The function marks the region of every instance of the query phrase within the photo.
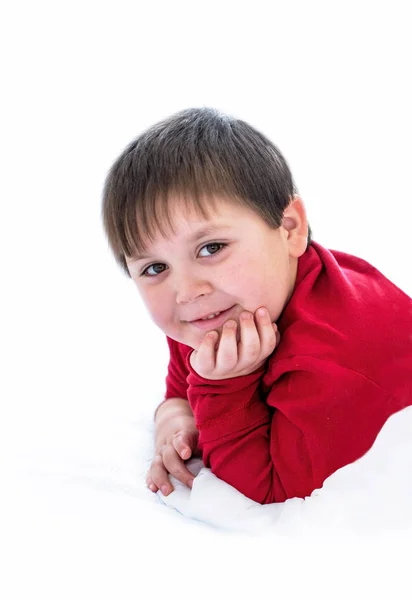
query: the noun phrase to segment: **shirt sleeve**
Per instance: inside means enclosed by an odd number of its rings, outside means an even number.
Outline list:
[[[272,489],[272,478],[276,475],[270,455],[270,435],[273,410],[260,398],[259,387],[263,369],[242,377],[213,381],[202,378],[193,370],[188,359],[188,399],[195,418],[196,427],[199,431],[199,445],[202,450],[203,463],[209,467],[216,476],[225,481],[249,497],[261,503],[270,502],[272,497],[266,494]]]
[[[187,378],[189,373],[186,365],[185,356],[189,352],[189,347],[183,345],[168,337],[167,336],[167,341],[169,348],[170,355],[166,379],[166,385],[165,400],[175,397],[187,399],[187,387],[188,389]]]
[[[194,372],[189,363],[188,397],[200,435],[204,462],[215,474],[250,498],[262,504],[280,502],[293,497],[305,497],[322,486],[325,479],[338,469],[362,456],[371,446],[389,415],[399,409],[384,390],[360,374],[326,361],[303,357],[291,360],[278,371],[283,373],[264,394],[259,384],[263,373],[259,371],[243,377],[219,381],[209,381],[201,378]]]
[[[316,489],[321,488],[325,480],[333,473],[363,456],[372,446],[378,434],[389,417],[403,407],[401,400],[393,397],[371,380],[360,373],[327,360],[310,357],[297,357],[286,361],[280,368],[284,372],[270,390],[267,401],[275,410],[272,422],[271,441],[271,456],[284,492],[283,499],[308,496]],[[278,490],[277,498],[282,498],[282,489]]]

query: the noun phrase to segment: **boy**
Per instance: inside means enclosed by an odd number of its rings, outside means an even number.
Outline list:
[[[307,496],[335,471],[359,458],[371,447],[388,416],[412,404],[412,300],[366,261],[341,252],[328,250],[312,240],[303,203],[296,190],[288,165],[278,149],[263,135],[244,122],[206,108],[185,110],[149,129],[126,148],[108,173],[103,196],[103,216],[106,233],[117,261],[134,280],[154,322],[166,334],[170,352],[165,399],[156,412],[156,454],[146,480],[151,490],[170,494],[169,472],[191,487],[193,476],[183,462],[199,451],[205,464],[218,476],[258,503],[282,502],[288,498]]]

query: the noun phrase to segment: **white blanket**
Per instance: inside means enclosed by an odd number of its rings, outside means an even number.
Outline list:
[[[212,475],[198,463],[191,463],[194,470],[201,468],[192,492],[180,485],[164,502],[145,487],[144,477],[153,453],[153,407],[160,401],[153,393],[127,383],[118,391],[120,379],[113,375],[116,386],[107,385],[106,378],[97,386],[97,374],[112,373],[99,367],[91,385],[76,396],[77,378],[67,379],[68,393],[57,386],[44,389],[47,393],[33,402],[28,393],[23,402],[8,400],[9,419],[0,420],[0,532],[0,548],[3,552],[0,598],[21,600],[40,593],[43,599],[61,598],[65,600],[93,598],[131,600],[138,598],[181,600],[194,593],[197,599],[266,597],[272,591],[282,598],[300,597],[331,598],[392,597],[398,599],[411,597],[409,554],[412,531],[412,407],[389,419],[371,451],[356,463],[340,470],[326,481],[324,487],[305,500],[292,500],[279,505],[262,506],[255,504]],[[408,545],[390,543],[393,535],[404,538]],[[342,544],[345,539],[356,537],[356,543]],[[327,537],[327,544],[316,543]]]
[[[196,475],[192,491],[172,477],[175,491],[167,497],[158,492],[166,504],[186,516],[226,530],[250,533],[280,534],[300,538],[338,537],[343,538],[361,535],[374,538],[383,534],[403,535],[412,533],[412,406],[391,417],[381,431],[371,450],[357,461],[339,470],[328,478],[321,489],[316,490],[304,500],[296,498],[280,503],[261,505],[247,498],[231,486],[219,479],[197,459],[189,460],[188,467]]]

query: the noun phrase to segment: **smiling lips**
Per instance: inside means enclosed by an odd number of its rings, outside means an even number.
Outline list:
[[[209,330],[218,327],[224,323],[229,317],[230,310],[234,307],[230,307],[230,308],[219,313],[211,313],[209,314],[216,315],[211,318],[206,317],[206,318],[190,321],[190,325],[191,324],[200,329],[205,330]]]

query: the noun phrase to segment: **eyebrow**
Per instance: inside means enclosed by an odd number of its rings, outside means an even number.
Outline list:
[[[187,238],[186,242],[192,243],[198,241],[198,240],[213,234],[229,229],[229,225],[225,225],[214,225],[206,227],[203,227],[195,232]],[[151,254],[135,254],[133,258],[136,261],[148,258],[150,258]]]

